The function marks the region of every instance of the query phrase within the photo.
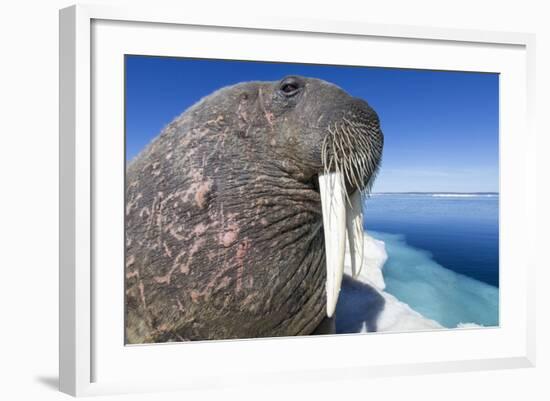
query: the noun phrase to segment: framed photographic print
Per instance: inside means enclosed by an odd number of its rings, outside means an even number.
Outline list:
[[[530,35],[269,18],[226,18],[78,5],[60,12],[60,180],[61,184],[60,341],[60,390],[75,395],[199,388],[244,384],[243,377],[258,383],[338,378],[530,366],[534,363],[532,268],[529,238],[534,223],[533,134],[530,128],[534,39]]]

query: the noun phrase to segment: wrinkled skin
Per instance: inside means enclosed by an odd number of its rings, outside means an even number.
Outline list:
[[[126,341],[132,343],[281,336],[311,334],[326,315],[324,235],[317,177],[323,170],[321,148],[329,126],[344,117],[363,122],[370,127],[364,136],[381,148],[382,138],[376,113],[363,101],[351,97],[334,85],[316,79],[288,77],[281,81],[244,83],[219,90],[193,106],[165,128],[159,136],[127,166],[126,193]]]

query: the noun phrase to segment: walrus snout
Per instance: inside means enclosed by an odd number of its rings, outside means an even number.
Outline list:
[[[322,145],[322,162],[325,173],[331,171],[342,172],[344,177],[345,185],[348,193],[352,193],[356,190],[361,191],[366,191],[370,190],[381,161],[383,145],[383,137],[378,116],[366,101],[358,98],[351,98],[336,114],[328,123],[327,132]]]

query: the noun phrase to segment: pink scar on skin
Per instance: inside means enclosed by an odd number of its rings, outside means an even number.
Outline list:
[[[140,271],[136,270],[135,271],[127,273],[126,276],[127,279],[130,279],[134,277],[138,277],[139,279],[139,272]]]
[[[157,328],[159,332],[164,332],[169,330],[169,328],[168,324],[164,323],[162,324]]]
[[[174,260],[173,266],[172,269],[173,269],[178,266],[180,266],[180,272],[186,274],[189,272],[188,265],[185,263],[180,264],[180,260],[186,255],[187,251],[185,249],[178,254]]]
[[[225,231],[221,233],[220,238],[220,242],[224,247],[228,247],[235,243],[237,240],[239,231],[239,227],[238,224],[233,222],[229,224]]]
[[[244,305],[248,305],[252,303],[253,303],[254,299],[255,298],[257,294],[255,293],[251,293],[243,300],[242,304]]]
[[[165,275],[163,276],[157,276],[153,277],[154,281],[160,284],[168,284],[169,286],[171,279],[171,277],[173,273],[177,267],[177,265],[175,266],[173,266],[169,272]]]
[[[142,193],[139,193],[134,199],[127,203],[126,210],[126,215],[129,215],[132,209],[136,206],[137,206],[138,202],[142,197]]]
[[[198,236],[202,235],[206,231],[208,227],[203,223],[199,223],[198,226],[197,224],[193,230],[193,234],[197,235]]]
[[[139,217],[142,218],[143,218],[144,215],[150,216],[150,212],[148,207],[146,206],[142,208],[139,214]]]
[[[172,280],[172,275],[176,270],[179,267],[180,272],[184,274],[188,274],[191,263],[193,259],[193,255],[197,253],[205,243],[205,238],[199,238],[193,245],[189,251],[184,263],[180,263],[182,259],[184,259],[187,253],[185,250],[179,253],[174,260],[172,267],[164,276],[158,276],[152,277],[156,282],[160,284],[170,284],[171,278]]]
[[[237,250],[236,257],[238,261],[242,261],[247,252],[250,247],[250,242],[251,242],[247,237],[239,246]]]
[[[135,261],[135,257],[134,255],[130,255],[127,259],[126,263],[126,267],[129,267],[133,265]]]
[[[272,112],[268,112],[265,107],[263,98],[263,94],[261,89],[260,88],[258,92],[259,98],[259,102],[265,117],[268,122],[273,129],[273,126],[274,116]]]
[[[193,257],[204,245],[206,241],[204,238],[198,238],[193,244],[190,250],[186,259],[183,263],[179,263],[183,259],[187,252],[185,250],[178,254],[175,259],[172,269],[170,273],[179,265],[180,272],[184,274],[188,274],[190,270],[191,262],[192,264]]]
[[[185,312],[185,309],[179,298],[180,297],[176,297],[177,307],[180,312]]]
[[[170,249],[166,243],[167,242],[163,242],[163,246],[165,253],[165,255],[171,258],[172,257],[172,253]]]
[[[207,180],[200,184],[197,189],[195,195],[195,201],[198,207],[201,209],[205,208],[207,199],[207,195],[211,188],[212,184],[211,180]]]
[[[170,227],[167,228],[169,233],[177,240],[180,241],[184,239],[185,238],[184,236],[179,234],[183,229],[181,226],[177,226],[179,227],[176,229],[170,226]]]
[[[251,243],[250,239],[246,238],[240,243],[236,253],[237,275],[236,291],[239,292],[242,287],[242,280],[244,272],[244,259],[250,247]]]
[[[197,291],[194,291],[194,290],[190,292],[190,296],[192,301],[195,302],[199,299],[200,295],[201,294]]]
[[[144,287],[143,282],[140,280],[138,285],[141,301],[143,305],[144,308],[147,308],[146,299],[145,301]]]
[[[215,289],[215,291],[217,291],[226,287],[230,284],[231,280],[229,277],[225,276],[226,277],[223,277],[220,283]]]

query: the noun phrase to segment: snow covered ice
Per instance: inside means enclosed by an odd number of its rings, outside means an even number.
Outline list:
[[[344,279],[336,311],[336,333],[344,333],[428,330],[450,328],[469,328],[498,325],[498,321],[494,321],[494,316],[498,316],[494,309],[498,307],[498,289],[445,268],[434,261],[430,253],[410,246],[401,235],[372,232],[364,235],[364,264],[360,275],[355,279],[351,279],[351,266],[349,253],[346,253]]]

